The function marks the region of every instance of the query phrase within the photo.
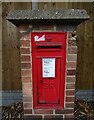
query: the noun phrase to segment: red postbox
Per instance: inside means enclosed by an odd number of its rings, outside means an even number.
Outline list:
[[[66,59],[66,47],[67,33],[65,32],[33,32],[31,33],[32,45],[32,69],[33,87],[33,105],[35,109],[37,108],[41,109],[46,108],[52,109],[53,108],[60,108],[60,109],[64,108],[64,103],[65,77]]]

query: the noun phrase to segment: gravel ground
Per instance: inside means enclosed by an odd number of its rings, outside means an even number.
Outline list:
[[[74,111],[75,116],[75,120],[94,120],[94,101],[89,101],[91,102],[85,101],[75,100],[75,113]],[[24,120],[22,119],[23,115],[23,103],[19,102],[17,103],[16,103],[13,105],[5,107],[2,108],[2,120]]]

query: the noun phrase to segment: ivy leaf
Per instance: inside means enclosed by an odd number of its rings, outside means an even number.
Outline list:
[[[80,113],[83,115],[86,115],[86,113],[81,111]]]
[[[88,115],[90,111],[89,110],[89,109],[85,108],[85,111]]]
[[[78,102],[78,103],[81,108],[85,108],[85,104],[83,103]]]

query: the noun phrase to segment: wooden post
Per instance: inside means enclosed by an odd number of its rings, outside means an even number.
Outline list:
[[[38,8],[38,0],[32,0],[32,10],[37,10]]]
[[[2,90],[2,2],[0,2],[0,91]],[[2,119],[2,108],[0,107],[0,119]],[[2,93],[0,92],[0,100],[2,102]],[[0,106],[2,106],[0,105]]]

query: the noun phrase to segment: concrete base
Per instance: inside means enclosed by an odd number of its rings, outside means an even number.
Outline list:
[[[0,106],[7,106],[13,104],[17,102],[22,102],[23,100],[22,95],[22,91],[0,91]],[[79,100],[83,100],[92,101],[94,100],[94,90],[80,90],[76,91],[75,97]]]
[[[85,100],[90,101],[94,101],[94,89],[92,90],[77,90],[75,96],[78,100]]]
[[[17,102],[21,102],[22,100],[22,91],[0,91],[0,106],[7,106],[13,104]]]

